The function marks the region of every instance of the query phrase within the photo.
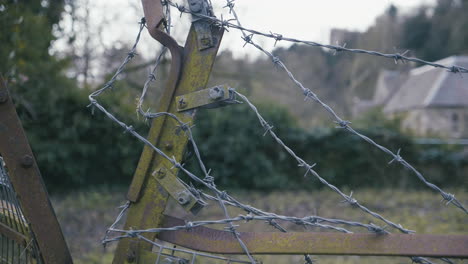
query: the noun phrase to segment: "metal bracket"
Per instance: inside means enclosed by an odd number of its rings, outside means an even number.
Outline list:
[[[206,204],[205,202],[199,199],[190,192],[181,182],[173,172],[172,170],[166,167],[162,166],[153,171],[152,175],[163,187],[169,194],[173,198],[187,211],[189,211],[193,214],[197,214]]]
[[[186,94],[176,97],[177,107],[178,112],[186,111],[191,109],[198,108],[215,108],[222,107],[227,105],[239,103],[239,102],[235,100],[235,93],[229,89],[229,87],[225,85],[215,86],[216,87],[209,88]]]
[[[192,23],[197,33],[198,47],[200,51],[206,49],[210,48],[214,46],[215,42],[211,33],[211,25],[201,17],[202,16],[214,16],[213,11],[207,1],[208,0],[188,0],[191,12],[192,12]],[[198,17],[197,15],[202,15]]]

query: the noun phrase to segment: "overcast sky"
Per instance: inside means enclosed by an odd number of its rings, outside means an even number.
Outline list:
[[[413,7],[423,4],[432,4],[436,0],[286,0],[235,0],[235,7],[244,26],[268,32],[280,33],[286,36],[319,42],[328,43],[330,29],[335,28],[363,31],[373,23],[376,17],[384,12],[390,4],[396,5],[400,12],[406,13]],[[142,15],[140,0],[91,0],[94,24],[98,25],[105,18],[112,23],[104,25],[103,40],[104,44],[111,45],[117,41],[132,42],[136,33],[139,19]],[[235,30],[231,30],[225,34],[221,49],[231,49],[237,58],[247,54],[253,58],[260,53],[247,45],[244,49],[243,42],[240,38],[240,33]],[[174,27],[174,34],[181,45],[185,35],[189,24],[188,15],[184,15],[185,19],[180,20],[177,10],[173,9]],[[225,4],[226,0],[212,0],[215,7],[215,13],[219,17],[222,12],[224,18],[230,17],[226,8],[222,8]],[[141,46],[145,54],[154,52],[154,41],[145,33]],[[256,38],[258,42],[270,49],[273,48],[273,41]],[[291,44],[280,41],[279,46]],[[154,57],[153,53],[146,57]]]
[[[364,31],[373,23],[376,17],[384,12],[392,2],[403,12],[407,12],[413,7],[423,4],[429,4],[435,2],[426,0],[318,0],[290,0],[286,1],[274,0],[236,0],[236,8],[241,18],[243,25],[247,27],[252,27],[267,32],[269,31],[276,32],[296,38],[311,40],[328,43],[330,29],[335,28],[342,28],[352,30]],[[224,42],[224,47],[231,46],[231,41]],[[243,53],[242,49],[238,48],[235,53]],[[264,45],[271,44],[270,40]],[[220,0],[213,0],[216,2],[222,1]],[[241,46],[237,43],[236,47]]]

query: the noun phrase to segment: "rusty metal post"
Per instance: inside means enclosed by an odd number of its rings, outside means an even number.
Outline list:
[[[3,158],[8,168],[10,179],[14,189],[17,194],[24,216],[28,221],[41,252],[43,261],[47,264],[65,264],[72,263],[72,259],[52,206],[33,154],[12,101],[7,90],[6,83],[0,75],[0,154]]]
[[[125,227],[127,229],[139,229],[161,226],[164,210],[167,202],[168,194],[156,177],[151,177],[154,171],[172,170],[165,178],[177,175],[177,168],[171,169],[172,165],[165,159],[155,154],[151,148],[145,147],[136,170],[127,198],[132,202]],[[183,122],[192,122],[195,116],[196,109],[178,113],[177,109],[178,105],[175,99],[177,96],[197,91],[206,88],[223,33],[222,29],[215,27],[211,28],[214,44],[211,48],[200,50],[196,31],[192,25],[184,50],[181,75],[175,90],[170,89],[171,83],[170,80],[161,99],[159,112],[172,112]],[[149,141],[159,148],[163,149],[169,156],[174,156],[177,160],[181,160],[188,140],[185,134],[174,120],[162,117],[153,121],[148,137]],[[144,251],[151,251],[150,243],[140,242],[136,239],[126,239],[120,241],[113,262],[115,264],[138,262],[138,257]],[[145,234],[148,239],[155,239],[155,234]]]

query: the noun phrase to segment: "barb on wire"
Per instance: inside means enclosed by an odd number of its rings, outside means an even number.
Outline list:
[[[237,14],[233,7],[231,7],[230,11],[237,23],[237,27],[241,30],[243,39],[246,40],[246,44],[250,44],[272,59],[273,63],[283,69],[294,83],[301,89],[305,96],[320,104],[333,118],[335,123],[337,123],[341,129],[348,131],[393,157],[394,161],[398,162],[411,171],[428,187],[440,193],[441,196],[447,201],[468,214],[467,209],[456,199],[454,195],[443,191],[442,189],[426,180],[424,176],[415,168],[401,157],[398,152],[397,155],[387,148],[377,143],[368,137],[356,131],[350,126],[351,122],[343,119],[327,104],[324,102],[314,93],[310,89],[305,87],[299,80],[297,80],[293,74],[279,58],[259,45],[252,40],[254,33],[248,30],[244,30]],[[398,55],[397,57],[393,56],[393,58],[403,59],[407,57],[403,55]],[[346,48],[340,47],[341,50],[347,50]],[[246,34],[250,32],[250,35]]]
[[[197,256],[223,260],[232,263],[246,263],[257,264],[237,231],[235,223],[255,221],[264,221],[281,231],[286,232],[276,221],[290,222],[297,225],[310,226],[347,233],[352,232],[336,225],[350,226],[367,229],[370,233],[383,234],[389,234],[385,227],[381,227],[371,223],[367,224],[341,219],[333,219],[317,216],[297,217],[280,215],[264,211],[246,204],[242,203],[224,191],[219,190],[215,184],[215,178],[210,174],[201,158],[200,152],[192,133],[192,125],[182,122],[176,115],[166,112],[160,112],[154,113],[142,110],[145,97],[151,83],[157,79],[157,69],[166,49],[161,51],[144,85],[142,93],[137,105],[137,112],[146,119],[152,119],[162,117],[170,118],[176,121],[189,140],[203,174],[203,179],[189,171],[173,157],[169,156],[138,133],[133,127],[122,122],[98,102],[96,98],[106,91],[111,89],[119,76],[131,59],[137,56],[136,47],[140,39],[141,33],[146,24],[143,18],[140,23],[140,28],[134,45],[112,78],[100,89],[89,95],[90,107],[100,111],[117,124],[127,133],[133,136],[164,158],[195,182],[207,188],[212,195],[197,189],[191,184],[182,183],[199,199],[217,201],[224,214],[224,219],[195,221],[188,222],[184,225],[164,228],[153,228],[142,230],[125,230],[116,228],[129,207],[130,201],[125,204],[113,224],[109,227],[103,240],[103,245],[126,238],[138,238],[159,247],[158,262],[165,249],[192,254],[192,264]],[[232,260],[227,258],[180,249],[168,248],[144,237],[142,233],[167,231],[188,230],[200,226],[213,225],[215,224],[224,224],[226,230],[232,233],[244,251],[250,261]],[[219,25],[225,27],[232,27],[241,30],[245,44],[252,45],[271,58],[273,63],[283,69],[294,83],[301,89],[306,98],[317,102],[331,114],[339,128],[344,129],[360,137],[393,157],[390,163],[397,162],[410,169],[427,185],[433,189],[439,191],[444,199],[465,211],[464,207],[456,200],[453,194],[446,193],[436,186],[426,181],[422,175],[401,157],[399,149],[396,154],[379,145],[364,135],[358,133],[350,126],[351,122],[341,119],[330,106],[321,101],[315,93],[301,84],[294,76],[280,59],[257,44],[252,38],[256,35],[263,35],[256,31],[243,28],[234,9],[234,0],[226,0],[228,9],[235,18],[221,21],[211,17],[206,17]],[[305,176],[311,174],[323,184],[339,194],[345,202],[382,221],[388,225],[404,233],[414,232],[404,228],[399,224],[394,223],[360,204],[352,195],[346,195],[335,186],[330,184],[314,170],[315,164],[310,165],[301,158],[274,133],[273,128],[260,114],[255,106],[243,94],[230,90],[243,99],[256,114],[261,125],[265,130],[265,135],[269,134],[298,162],[298,166],[304,167],[306,171]],[[225,205],[236,207],[246,211],[248,215],[240,215],[236,217],[231,217]],[[187,8],[174,4],[168,0],[164,0],[164,4],[177,7],[181,13],[189,12]],[[282,35],[270,32],[275,41],[289,40]],[[413,257],[412,261],[418,263],[432,263],[428,260],[420,257]],[[404,61],[408,59],[404,54],[393,54],[391,58]],[[307,264],[313,263],[311,257],[305,254],[304,259]],[[334,50],[338,51],[349,51],[345,45]],[[111,233],[118,233],[119,235],[110,237]],[[459,72],[463,70],[459,68],[452,68]],[[441,259],[450,264],[450,260]],[[170,29],[170,18],[167,28]],[[236,20],[236,24],[229,23]]]
[[[353,206],[357,207],[376,218],[397,229],[406,234],[415,232],[404,228],[399,224],[394,223],[391,221],[386,219],[382,216],[372,211],[366,207],[360,204],[356,199],[352,198],[352,192],[350,196],[345,194],[335,186],[329,183],[316,172],[313,168],[315,165],[310,165],[301,158],[297,156],[295,152],[284,143],[269,126],[267,121],[261,115],[256,107],[249,101],[247,97],[240,93],[234,90],[231,90],[238,96],[253,110],[257,117],[262,127],[269,130],[266,130],[280,146],[287,152],[298,162],[299,166],[306,168],[306,174],[309,173],[315,176],[318,180],[329,188],[336,192],[345,199],[345,203],[346,202]],[[376,233],[381,232],[386,233],[386,231],[382,228]]]
[[[104,247],[104,249],[107,245],[107,242],[104,241],[107,241],[109,238],[109,236],[112,231],[110,230],[115,229],[115,228],[120,222],[123,217],[130,206],[130,201],[127,201],[124,205],[120,206],[121,210],[113,223],[106,231],[104,238],[101,240]]]
[[[193,180],[203,185],[215,194],[214,200],[218,201],[222,205],[223,211],[228,212],[224,205],[225,204],[233,205],[257,216],[256,219],[260,219],[266,221],[282,231],[286,231],[273,221],[276,220],[283,220],[302,225],[310,225],[342,232],[350,232],[345,229],[322,223],[326,222],[335,224],[355,226],[365,228],[371,232],[375,232],[382,229],[372,225],[368,225],[356,222],[335,219],[333,220],[316,217],[310,217],[302,219],[293,217],[281,216],[264,212],[258,209],[241,203],[225,192],[217,189],[214,183],[214,178],[210,176],[210,172],[202,162],[198,148],[192,134],[191,127],[181,121],[173,114],[165,112],[153,113],[145,113],[145,117],[150,118],[155,118],[165,116],[174,119],[181,126],[185,127],[185,132],[193,146],[201,168],[205,175],[203,180],[194,175],[186,169],[172,157],[170,157],[162,151],[153,145],[130,126],[124,123],[118,119],[97,102],[96,97],[103,93],[105,90],[110,89],[117,78],[118,74],[123,71],[124,66],[131,60],[130,54],[124,61],[114,77],[101,89],[91,94],[89,98],[92,106],[104,113],[108,117],[124,129],[127,133],[132,135],[150,147],[157,153],[169,161],[176,167],[189,176]],[[231,222],[239,220],[252,220],[256,217],[241,217],[233,220],[225,213],[226,219],[216,222],[228,224],[228,230],[232,231],[245,251],[248,256],[248,250],[245,246],[235,230],[235,226]],[[122,231],[125,235],[109,238],[107,234],[103,242],[105,244],[128,237],[137,237],[141,231],[133,230]],[[109,232],[116,232],[115,226],[122,217],[128,205],[127,204],[117,218],[116,222],[109,228]],[[199,222],[191,222],[189,225],[178,228],[192,228],[197,225],[214,223],[211,221],[201,221]],[[201,197],[208,197],[207,194],[202,193]],[[251,263],[255,263],[252,257],[250,256]],[[140,29],[137,40],[139,40]],[[152,79],[153,75],[148,77]]]
[[[225,224],[229,224],[254,221],[265,221],[278,220],[293,223],[297,225],[316,227],[351,234],[352,232],[344,228],[331,225],[331,224],[338,225],[344,225],[354,227],[363,228],[373,233],[380,234],[389,234],[384,229],[371,223],[372,224],[364,224],[362,223],[339,219],[326,218],[318,216],[295,217],[291,216],[278,215],[271,213],[267,213],[262,216],[258,216],[250,214],[244,215],[239,215],[233,218],[228,218],[216,220],[208,220],[192,221],[188,222],[184,225],[161,228],[153,228],[138,230],[127,230],[115,228],[109,228],[109,232],[126,233],[130,233],[134,235],[149,233],[159,233],[165,231],[191,230],[194,228],[203,226]],[[231,232],[234,232],[229,225],[226,229]]]
[[[191,14],[210,21],[224,28],[233,28],[241,31],[242,32],[248,32],[252,37],[256,35],[261,36],[275,40],[275,44],[279,41],[285,41],[293,43],[304,44],[309,46],[323,48],[334,51],[334,54],[341,52],[348,52],[358,54],[364,54],[391,59],[398,63],[398,61],[407,62],[414,62],[433,67],[446,69],[448,72],[455,73],[468,73],[468,69],[467,68],[455,65],[444,65],[437,63],[427,61],[419,58],[407,56],[408,50],[402,53],[386,53],[375,51],[356,48],[347,48],[345,44],[344,46],[324,44],[318,42],[287,37],[282,34],[271,32],[268,33],[245,27],[237,23],[231,23],[230,21],[217,19],[216,17],[207,16],[191,12],[188,8],[168,0],[168,4],[178,9],[181,13],[191,13]],[[234,7],[234,0],[226,0],[227,2],[225,7],[229,9],[229,13],[234,15],[235,12]]]
[[[95,98],[102,94],[105,91],[111,88],[119,75],[121,74],[125,67],[136,55],[136,48],[141,37],[141,33],[145,26],[145,19],[143,18],[140,23],[140,26],[135,43],[125,59],[114,75],[104,86],[104,87],[96,91],[89,95],[90,104],[93,108],[97,108],[115,122],[125,129],[125,131],[135,136],[147,144],[151,145],[161,156],[162,153],[164,157],[172,162],[174,166],[180,169],[185,170],[175,159],[169,157],[150,143],[143,137],[136,132],[132,126],[129,126],[119,120],[102,106],[97,101]],[[175,115],[168,113],[151,113],[142,111],[142,105],[150,83],[156,78],[155,74],[159,64],[167,49],[163,48],[156,61],[156,63],[146,82],[145,83],[142,94],[137,105],[137,112],[141,114],[146,118],[154,118],[165,115],[174,118],[180,125],[180,126],[185,132],[190,131],[190,127],[179,120]],[[235,227],[229,222],[229,228],[249,258],[252,264],[256,263],[245,245],[236,231]],[[228,212],[221,198],[219,203],[224,212],[226,217],[229,218]],[[199,153],[197,155],[204,172],[208,176],[205,167],[201,161]],[[107,232],[102,244],[106,245],[109,242],[107,238],[108,234]],[[191,131],[190,133],[191,142],[194,142]],[[215,188],[213,182],[211,188]],[[170,19],[168,22],[170,29]],[[109,230],[113,230],[111,227]],[[168,17],[170,17],[167,12]]]

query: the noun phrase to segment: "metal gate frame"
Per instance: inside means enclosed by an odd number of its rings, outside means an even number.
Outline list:
[[[0,75],[0,154],[3,158],[7,166],[9,175],[13,188],[17,195],[24,217],[28,220],[32,232],[40,250],[44,263],[61,263],[65,264],[72,263],[72,259],[58,221],[49,199],[49,196],[42,179],[40,172],[33,154],[11,98],[8,92],[4,79]],[[13,230],[4,233],[0,228],[0,233],[8,237],[12,235],[16,237],[23,235]]]

